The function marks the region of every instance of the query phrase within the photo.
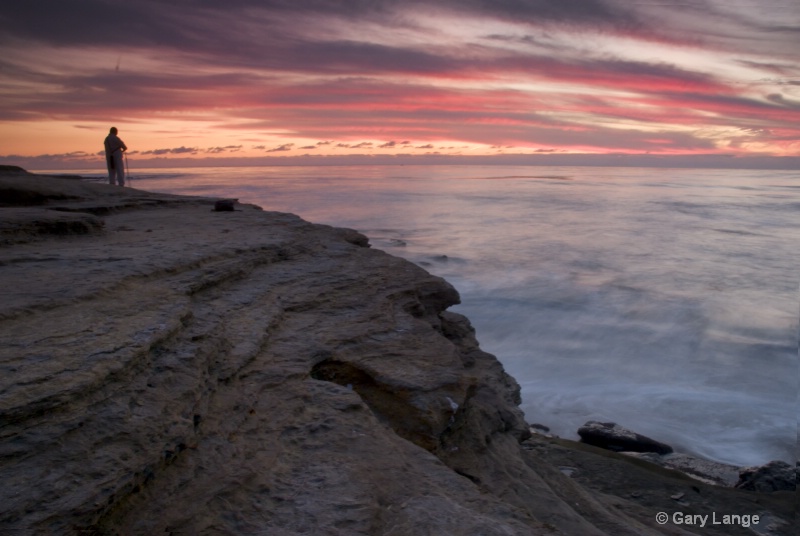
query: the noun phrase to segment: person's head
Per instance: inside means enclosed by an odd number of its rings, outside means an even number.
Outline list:
[[[110,134],[116,135],[118,133],[118,129],[115,127],[111,127],[110,130]]]

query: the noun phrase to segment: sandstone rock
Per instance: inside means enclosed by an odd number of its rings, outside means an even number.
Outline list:
[[[673,452],[672,447],[631,431],[613,422],[605,423],[594,421],[589,421],[578,429],[578,434],[583,442],[613,451],[652,452],[660,454],[665,454]]]
[[[134,534],[179,533],[364,534],[540,534],[547,530],[524,508],[485,493],[436,457],[442,435],[468,411],[487,416],[482,435],[507,437],[514,446],[524,422],[514,402],[519,389],[490,354],[466,357],[458,344],[443,334],[470,330],[466,319],[442,313],[460,298],[452,286],[409,263],[368,247],[367,238],[354,231],[310,224],[292,215],[266,212],[245,204],[222,220],[210,210],[214,200],[182,199],[98,185],[25,177],[22,185],[45,213],[57,204],[64,214],[90,220],[103,213],[104,233],[40,239],[0,249],[0,275],[7,290],[0,308],[0,532],[39,534],[90,532]],[[477,344],[469,339],[465,351],[474,351]]]

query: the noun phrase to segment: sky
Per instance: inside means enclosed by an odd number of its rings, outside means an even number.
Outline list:
[[[129,148],[128,155],[143,165],[235,165],[281,163],[473,161],[596,162],[610,156],[651,157],[666,162],[685,162],[694,159],[800,163],[800,3],[796,0],[235,0],[135,0],[30,0],[3,3],[0,14],[0,162],[35,169],[72,169],[103,165],[102,140],[114,125]]]

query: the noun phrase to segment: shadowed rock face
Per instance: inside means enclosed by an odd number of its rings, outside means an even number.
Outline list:
[[[370,534],[412,535],[661,534],[650,511],[640,505],[621,506],[600,493],[585,489],[524,448],[530,434],[519,409],[519,387],[494,357],[480,350],[467,318],[445,310],[460,299],[453,287],[412,264],[368,247],[367,239],[355,231],[310,224],[297,217],[237,204],[234,211],[214,211],[214,200],[165,196],[80,181],[27,176],[16,172],[1,178],[0,187],[30,191],[37,200],[28,221],[57,213],[97,219],[91,233],[53,235],[0,216],[13,240],[0,244],[0,275],[4,294],[0,312],[0,531],[24,534],[160,534]]]

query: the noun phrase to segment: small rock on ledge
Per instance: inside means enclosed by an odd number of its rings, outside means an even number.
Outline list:
[[[220,199],[215,202],[214,207],[214,211],[219,212],[231,212],[235,210],[235,204],[237,200],[233,199]]]

